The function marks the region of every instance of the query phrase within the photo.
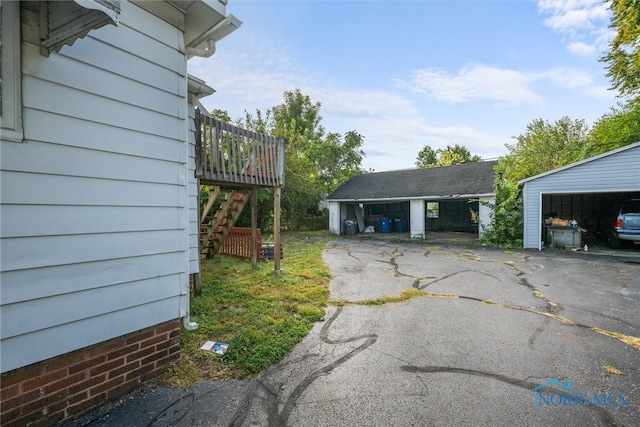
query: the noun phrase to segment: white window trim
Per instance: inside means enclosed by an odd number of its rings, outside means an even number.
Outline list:
[[[1,140],[21,142],[23,138],[22,115],[21,78],[20,29],[20,3],[16,1],[2,1],[2,8],[2,56],[2,97]]]

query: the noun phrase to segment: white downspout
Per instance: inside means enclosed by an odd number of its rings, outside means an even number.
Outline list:
[[[182,318],[183,320],[183,326],[186,330],[190,330],[190,331],[198,329],[198,323],[190,321],[190,315],[188,314]]]
[[[207,48],[201,48],[187,47],[187,59],[195,56],[206,58],[210,57],[215,53],[216,49],[216,43],[214,39],[207,39]]]

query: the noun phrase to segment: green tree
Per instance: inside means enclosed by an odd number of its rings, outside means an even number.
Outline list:
[[[609,8],[612,14],[610,28],[617,33],[609,45],[610,50],[601,59],[606,65],[607,75],[611,80],[614,88],[618,89],[622,96],[630,96],[640,103],[640,0],[609,0]]]
[[[264,115],[257,109],[254,116],[246,111],[244,121],[239,121],[239,125],[253,131],[287,137],[285,168],[285,185],[282,190],[281,207],[281,218],[283,226],[288,229],[298,229],[302,227],[306,217],[317,215],[321,197],[333,191],[336,187],[355,175],[364,172],[360,164],[365,154],[362,148],[364,138],[356,131],[349,131],[343,136],[337,133],[330,133],[325,136],[325,129],[321,124],[320,103],[314,102],[298,89],[294,91],[286,91],[283,96],[284,102],[266,111]],[[259,196],[259,224],[272,224],[272,215],[266,216],[271,210],[268,206],[273,196],[271,190],[261,190]]]
[[[572,120],[565,116],[552,124],[545,120],[538,119],[528,124],[525,133],[515,138],[518,141],[514,144],[505,144],[510,153],[499,159],[495,169],[495,186],[496,196],[490,225],[483,235],[483,241],[497,246],[521,246],[523,230],[522,209],[522,199],[518,181],[583,159],[588,155],[588,142],[589,129],[583,120]]]
[[[636,103],[630,102],[616,108],[612,108],[610,112],[599,118],[594,124],[589,134],[588,142],[587,157],[592,156],[640,141],[640,102]]]
[[[281,104],[272,108],[267,112],[274,118],[273,127],[271,130],[274,135],[287,137],[288,142],[287,149],[296,155],[303,156],[309,152],[313,145],[320,142],[325,132],[324,128],[320,123],[322,119],[319,113],[321,105],[319,102],[313,103],[309,96],[302,94],[299,88],[293,91],[285,91],[283,96],[285,101]]]
[[[504,161],[504,177],[510,182],[516,184],[519,180],[535,175],[584,159],[587,153],[588,127],[583,120],[572,120],[565,116],[552,124],[542,119],[537,119],[527,125],[526,132],[514,139],[518,141],[514,144],[504,144],[509,152]]]
[[[507,179],[508,171],[508,167],[507,158],[503,157],[499,159],[495,169],[495,177],[494,186],[496,194],[494,203],[488,203],[491,208],[491,217],[489,226],[483,230],[481,241],[495,246],[512,247],[522,247],[523,239],[522,198],[518,185]]]
[[[210,115],[215,118],[226,122],[231,122],[231,118],[226,110],[217,109],[215,109],[211,111]]]
[[[419,152],[416,159],[415,165],[419,168],[425,168],[437,166],[438,162],[438,157],[436,152],[433,148],[426,144]]]
[[[354,130],[346,133],[344,139],[340,133],[330,133],[318,144],[311,151],[311,157],[318,167],[317,185],[322,195],[327,195],[352,177],[359,174],[365,173],[361,166],[362,160],[365,154],[362,148],[364,137]]]
[[[285,102],[267,111],[273,118],[271,133],[276,136],[283,136],[287,138],[285,166],[285,185],[282,191],[281,206],[282,224],[289,229],[299,229],[302,225],[306,216],[317,213],[321,193],[316,184],[318,176],[318,168],[310,155],[316,145],[321,144],[325,129],[320,124],[322,118],[319,113],[321,104],[312,102],[309,96],[302,94],[300,89],[294,91],[286,91],[283,96]]]
[[[444,149],[438,149],[439,157],[439,162],[441,166],[453,165],[466,163],[473,162],[477,162],[482,160],[480,156],[475,155],[471,155],[470,151],[464,146],[463,146],[457,144],[453,146],[446,145],[448,146]]]
[[[449,145],[444,149],[433,150],[430,146],[425,145],[418,154],[415,164],[419,168],[423,168],[453,165],[481,161],[481,157],[476,155],[472,155],[468,149],[464,146],[457,144],[453,146]]]

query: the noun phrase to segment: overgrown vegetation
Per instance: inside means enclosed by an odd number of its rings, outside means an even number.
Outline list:
[[[198,330],[181,332],[181,358],[169,367],[161,379],[172,386],[188,386],[205,379],[251,378],[281,358],[306,335],[315,322],[322,320],[329,295],[330,270],[323,264],[321,255],[326,243],[333,237],[327,232],[309,232],[283,233],[284,258],[281,262],[282,275],[273,274],[273,262],[266,261],[253,268],[250,262],[226,256],[219,255],[210,260],[205,260],[201,263],[203,288],[202,295],[191,300],[191,320],[199,324]],[[230,344],[228,351],[222,356],[198,349],[207,341],[222,341]]]
[[[287,230],[300,230],[309,229],[309,223],[323,222],[323,215],[319,210],[320,200],[355,175],[367,172],[360,166],[365,155],[362,146],[365,138],[355,130],[348,131],[343,134],[335,132],[326,133],[320,113],[321,104],[313,101],[297,88],[293,91],[285,91],[283,95],[283,103],[270,108],[264,113],[257,109],[254,115],[245,111],[245,117],[234,122],[241,127],[254,131],[287,138],[285,157],[285,185],[282,190],[281,205],[281,226]],[[273,193],[271,189],[260,189],[258,197],[258,226],[262,229],[272,229],[273,219],[270,213],[273,209]],[[213,114],[223,119],[228,119],[228,113],[217,110]],[[248,217],[242,217],[238,223],[245,225],[248,221]]]
[[[479,238],[479,242],[493,246],[511,248],[521,248],[523,244],[522,200],[519,187],[505,178],[504,173],[504,164],[503,159],[500,159],[496,168],[495,180],[494,184],[496,193],[495,203],[486,203],[491,208],[490,221],[490,226],[484,228],[483,233]]]

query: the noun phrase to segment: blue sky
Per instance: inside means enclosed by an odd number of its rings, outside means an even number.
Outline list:
[[[218,43],[215,55],[207,59],[195,58],[189,59],[189,72],[203,79],[218,92],[201,101],[207,109],[225,109],[233,119],[244,117],[244,111],[266,110],[283,102],[284,91],[298,88],[314,102],[321,103],[322,124],[328,132],[345,133],[354,129],[364,136],[364,167],[379,171],[414,167],[417,154],[425,144],[435,149],[459,143],[485,159],[506,154],[505,143],[514,143],[514,137],[524,133],[528,124],[538,117],[552,122],[563,116],[585,120],[590,125],[619,101],[605,76],[604,64],[598,61],[612,36],[609,26],[609,14],[603,1],[582,0],[504,1],[466,1],[262,0],[230,0],[226,10],[244,22],[240,28]]]

